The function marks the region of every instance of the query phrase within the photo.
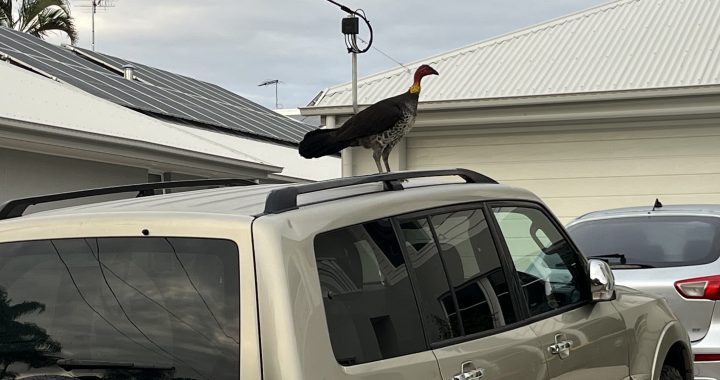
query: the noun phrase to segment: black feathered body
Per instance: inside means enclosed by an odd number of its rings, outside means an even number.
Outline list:
[[[389,154],[390,150],[408,133],[413,126],[417,112],[419,93],[408,92],[385,99],[366,108],[346,121],[339,129],[324,129],[308,132],[299,146],[299,153],[306,158],[314,158],[337,153],[348,146],[361,146],[373,150],[373,156],[378,157]]]

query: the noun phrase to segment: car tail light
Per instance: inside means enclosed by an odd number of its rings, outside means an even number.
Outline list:
[[[674,285],[681,296],[688,299],[697,299],[720,300],[720,275],[713,276],[701,277],[684,280],[676,281]]]
[[[695,357],[694,361],[698,362],[703,361],[720,361],[720,354],[697,354],[693,356]]]

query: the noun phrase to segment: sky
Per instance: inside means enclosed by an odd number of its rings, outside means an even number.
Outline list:
[[[347,14],[326,0],[114,0],[114,6],[97,12],[95,19],[95,46],[97,51],[214,83],[269,108],[275,108],[275,85],[260,87],[260,83],[270,80],[280,80],[277,87],[279,108],[305,107],[322,89],[351,81],[351,55],[347,53],[341,29],[341,20]],[[358,74],[360,78],[397,67],[396,61],[404,64],[421,61],[426,58],[606,3],[613,0],[336,0],[352,9],[363,9],[374,30],[374,43],[369,51],[358,56]],[[79,33],[78,47],[91,48],[91,13],[87,7],[91,0],[71,0],[72,10]],[[57,35],[47,38],[52,43],[67,43],[66,38]],[[367,40],[366,30],[361,28],[360,38]]]

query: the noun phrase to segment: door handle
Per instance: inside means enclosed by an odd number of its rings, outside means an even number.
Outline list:
[[[550,354],[557,355],[562,359],[568,358],[570,354],[570,350],[573,344],[572,340],[566,339],[564,334],[556,334],[554,340],[555,338],[555,343],[549,346],[548,350]]]
[[[470,361],[466,361],[461,364],[461,372],[453,377],[453,380],[478,380],[483,378],[484,374],[484,369],[480,368],[475,368],[474,364]]]

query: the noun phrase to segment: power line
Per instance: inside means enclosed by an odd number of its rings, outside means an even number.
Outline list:
[[[387,58],[405,69],[408,73],[412,73],[412,70],[399,61],[395,59],[388,54],[378,48],[373,46],[372,48]],[[363,43],[368,43],[362,39],[363,38],[358,37]]]

